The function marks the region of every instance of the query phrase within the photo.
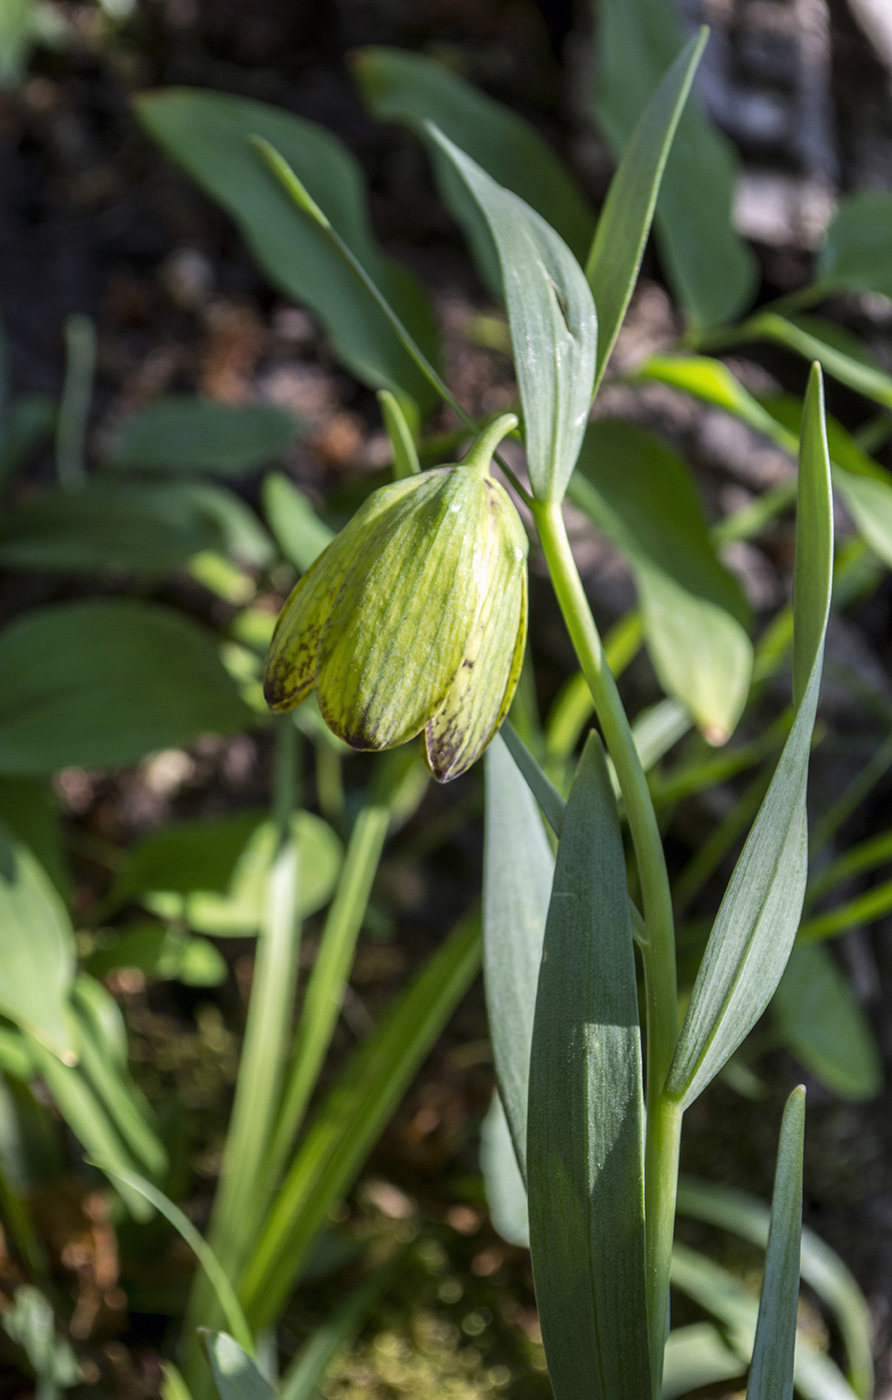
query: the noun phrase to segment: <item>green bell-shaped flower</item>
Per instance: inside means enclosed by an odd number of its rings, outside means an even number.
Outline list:
[[[435,468],[376,490],[296,585],[279,616],[267,659],[264,682],[266,699],[273,711],[289,711],[317,688],[320,711],[331,730],[357,750],[385,750],[424,732],[424,757],[434,777],[443,783],[463,773],[483,752],[508,712],[518,680],[526,637],[526,534],[506,490],[489,475],[491,456],[498,442],[518,421],[507,414],[484,431],[461,464]]]

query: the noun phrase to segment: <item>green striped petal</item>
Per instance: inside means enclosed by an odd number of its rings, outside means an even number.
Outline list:
[[[320,710],[329,727],[355,749],[391,748],[415,736],[444,704],[456,677],[486,593],[491,545],[490,485],[477,470],[460,467],[437,470],[412,479],[418,485],[412,495],[401,501],[364,542],[350,564],[322,629],[317,656],[317,682]]]
[[[268,706],[276,712],[291,710],[308,697],[316,682],[317,649],[323,626],[349,566],[361,547],[367,531],[372,528],[416,488],[418,478],[393,483],[374,492],[363,504],[351,521],[313,563],[293,589],[282,610],[275,629],[266,661],[264,676],[264,693]]]
[[[440,782],[447,782],[463,773],[482,755],[507,714],[518,682],[524,654],[527,622],[526,563],[527,539],[508,500],[508,506],[517,528],[506,531],[496,526],[494,558],[489,588],[457,675],[443,708],[425,726],[424,757],[430,772]]]

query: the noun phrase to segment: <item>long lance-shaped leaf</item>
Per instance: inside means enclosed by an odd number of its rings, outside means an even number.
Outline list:
[[[597,307],[600,327],[595,388],[596,393],[634,290],[668,155],[708,36],[705,26],[685,47],[668,70],[634,130],[612,179],[585,268]]]
[[[331,1208],[350,1188],[367,1155],[427,1053],[478,970],[480,961],[479,919],[475,916],[461,922],[399,997],[345,1067],[309,1127],[270,1212],[244,1276],[241,1292],[247,1314],[259,1329],[273,1324],[301,1271],[309,1249]]]
[[[204,1339],[215,1382],[221,1400],[275,1400],[275,1392],[260,1371],[252,1357],[231,1337],[226,1332],[209,1332]]]
[[[559,847],[539,980],[531,1058],[527,1156],[533,1272],[546,1355],[556,1400],[647,1400],[651,1396],[645,1289],[642,1072],[636,979],[624,857],[616,805],[600,740],[590,735],[570,794]]]
[[[495,181],[429,122],[426,129],[461,177],[484,214],[499,255],[521,403],[529,472],[535,496],[544,501],[561,500],[577,458],[586,425],[594,383],[597,337],[596,308],[583,271],[561,237],[528,204]]]
[[[555,863],[535,800],[501,736],[495,739],[486,753],[486,798],[483,919],[484,935],[484,972],[489,1022],[500,1093],[522,1175],[526,1177],[527,1110],[530,1060],[537,986],[545,926]]]
[[[800,1272],[802,1202],[802,1168],[805,1114],[805,1090],[801,1085],[789,1096],[782,1122],[765,1265],[754,1348],[747,1390],[747,1400],[790,1400],[793,1392],[794,1357]]]
[[[803,418],[800,454],[794,594],[793,690],[795,719],[773,778],[724,896],[700,967],[666,1083],[666,1092],[687,1107],[733,1054],[767,1006],[786,965],[799,922],[807,877],[806,791],[809,755],[820,685],[824,641],[830,602],[833,549],[832,499],[820,367],[812,367]]]

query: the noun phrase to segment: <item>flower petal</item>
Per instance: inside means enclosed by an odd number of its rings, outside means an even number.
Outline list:
[[[420,483],[413,497],[403,500],[364,543],[351,563],[329,613],[318,645],[317,680],[320,709],[329,728],[357,749],[390,748],[416,735],[444,703],[459,669],[469,635],[473,632],[488,582],[493,539],[490,484],[475,470],[455,468],[413,479]]]
[[[527,589],[525,564],[523,559],[513,567],[498,570],[458,674],[444,706],[426,725],[424,737],[424,755],[427,766],[437,781],[444,783],[461,775],[482,755],[506,716],[516,689],[523,661],[527,626]]]
[[[415,488],[417,478],[394,483],[372,494],[348,524],[314,562],[293,589],[280,614],[267,657],[264,675],[264,695],[270,708],[278,712],[293,709],[310,694],[315,684],[317,646],[324,623],[349,566],[361,547],[365,533]]]

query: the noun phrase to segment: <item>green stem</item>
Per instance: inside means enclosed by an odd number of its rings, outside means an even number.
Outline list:
[[[96,343],[95,326],[88,316],[76,314],[69,317],[65,323],[66,363],[63,389],[58,415],[56,442],[57,475],[60,486],[71,489],[82,485],[86,477],[84,445],[95,371]]]
[[[615,766],[626,809],[639,872],[646,934],[641,946],[645,983],[647,1042],[647,1094],[646,1205],[649,1268],[648,1283],[653,1371],[661,1374],[665,1321],[665,1294],[668,1287],[668,1253],[664,1237],[666,1221],[674,1216],[675,1167],[664,1160],[664,1148],[678,1141],[666,1129],[667,1110],[661,1095],[677,1038],[677,983],[674,931],[670,889],[658,823],[634,740],[573,558],[559,504],[535,502],[533,511],[555,592],[578,659],[589,686],[606,745]]]
[[[673,1245],[681,1131],[683,1114],[679,1105],[660,1095],[648,1114],[645,1155],[646,1227],[646,1271],[648,1306],[649,1343],[654,1395],[661,1395],[663,1362],[668,1327],[670,1269]]]

